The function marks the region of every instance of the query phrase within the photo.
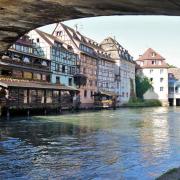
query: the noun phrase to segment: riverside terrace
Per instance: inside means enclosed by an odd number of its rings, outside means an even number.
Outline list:
[[[16,79],[10,78],[0,77],[0,88],[1,86],[0,94],[0,98],[2,113],[7,112],[7,116],[9,116],[9,112],[16,110],[27,110],[28,114],[30,109],[33,111],[34,110],[43,110],[45,114],[47,110],[55,110],[60,113],[62,109],[70,109],[72,105],[73,99],[73,97],[77,91],[77,89],[57,84],[54,84],[46,82],[40,82],[30,80]]]

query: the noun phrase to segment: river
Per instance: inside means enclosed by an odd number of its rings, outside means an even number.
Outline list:
[[[34,180],[45,179],[70,179],[74,180],[78,179],[113,180],[140,179],[145,180],[154,179],[169,169],[180,166],[180,108],[147,108],[110,110],[57,116],[44,116],[34,117],[30,119],[21,118],[17,118],[10,121],[0,121],[0,179],[19,179],[23,180],[30,179]]]

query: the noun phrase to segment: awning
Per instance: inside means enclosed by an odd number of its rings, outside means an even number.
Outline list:
[[[57,84],[50,83],[46,82],[40,82],[27,80],[23,80],[7,78],[0,78],[0,86],[3,87],[7,88],[12,87],[26,88],[33,89],[43,89],[56,90],[60,90],[75,91],[79,91],[78,89],[73,87]]]
[[[107,91],[100,91],[93,96],[96,96],[100,95],[105,96],[118,96],[116,93]]]

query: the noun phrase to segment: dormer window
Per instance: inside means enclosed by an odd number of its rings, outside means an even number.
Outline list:
[[[62,33],[62,31],[57,31],[56,34],[58,36],[60,36]]]
[[[156,55],[156,53],[154,52],[152,52],[152,57],[155,57]]]

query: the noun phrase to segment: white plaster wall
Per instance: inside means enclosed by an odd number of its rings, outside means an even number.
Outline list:
[[[162,68],[161,69],[163,69],[163,71],[161,74],[160,72],[160,68],[156,68],[152,69],[154,68],[146,68],[148,69],[143,69],[142,71],[144,76],[148,77],[149,79],[152,78],[153,78],[153,79],[152,83],[155,95],[153,95],[151,91],[151,93],[146,92],[144,98],[147,99],[153,99],[156,94],[157,96],[156,95],[157,98],[155,99],[163,100],[167,101],[168,99],[168,73],[166,68]],[[163,91],[160,91],[160,87],[163,87]],[[160,78],[163,78],[163,82],[160,81]],[[152,72],[149,71],[151,70]]]
[[[39,34],[35,31],[33,30],[28,33],[28,34],[30,37],[30,39],[34,39],[34,41],[33,42],[37,44],[43,49],[45,54],[45,58],[50,59],[51,59],[50,56],[50,47],[51,47]],[[39,43],[36,42],[37,38],[39,38]]]

